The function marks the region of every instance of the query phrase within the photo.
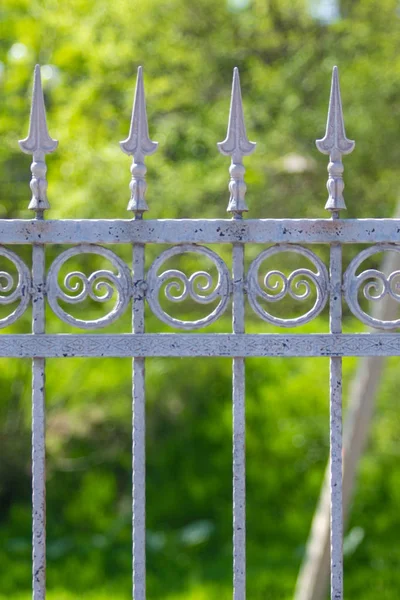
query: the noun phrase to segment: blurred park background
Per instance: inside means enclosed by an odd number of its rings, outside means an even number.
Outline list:
[[[159,144],[159,151],[147,160],[149,217],[225,217],[229,161],[217,153],[216,143],[225,137],[233,66],[239,66],[248,136],[258,144],[255,154],[245,160],[250,217],[325,217],[327,158],[317,154],[314,140],[324,135],[332,65],[339,65],[346,132],[356,143],[354,154],[344,158],[347,212],[342,217],[391,217],[399,200],[400,187],[400,5],[398,0],[69,0],[1,0],[0,9],[0,218],[28,218],[30,159],[21,153],[16,142],[27,134],[33,66],[41,63],[50,134],[61,142],[57,151],[47,159],[51,210],[47,218],[128,218],[130,162],[117,145],[128,134],[137,65],[144,67],[150,134]],[[231,370],[230,360],[153,360],[147,366],[147,509],[148,599],[190,600],[231,598]],[[131,594],[131,360],[49,360],[48,365],[47,400],[48,600],[127,600]],[[247,362],[248,597],[252,600],[291,599],[328,456],[328,359],[252,359]],[[387,364],[367,452],[363,458],[345,539],[345,593],[349,599],[396,600],[400,589],[400,475],[399,362],[394,358]],[[0,360],[0,599],[25,600],[30,597],[31,563],[30,450],[30,361]],[[248,332],[266,332],[274,330],[248,313]],[[300,331],[327,331],[327,313]],[[345,311],[345,331],[363,331],[362,326]],[[345,393],[357,361],[344,360]],[[29,331],[31,315],[27,314],[8,331]],[[130,331],[129,313],[108,331]],[[48,331],[71,331],[49,315]],[[212,326],[212,331],[230,331],[229,316]],[[148,331],[168,330],[148,314]],[[129,262],[131,249],[121,246],[115,250]],[[345,248],[346,265],[358,248]],[[84,309],[96,315],[103,307],[89,305]],[[148,263],[161,250],[148,248]],[[63,248],[49,248],[49,261]],[[29,249],[19,249],[29,264]],[[261,249],[248,249],[249,260]],[[186,313],[202,310],[188,304]],[[318,250],[326,260],[327,250]]]

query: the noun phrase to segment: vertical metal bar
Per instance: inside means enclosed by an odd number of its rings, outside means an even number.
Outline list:
[[[243,357],[233,357],[233,391],[232,395],[233,409],[233,589],[233,600],[245,600],[246,594],[246,490],[245,467],[245,362]],[[219,150],[222,154],[231,156],[229,191],[230,195],[227,211],[231,213],[234,219],[242,219],[243,213],[248,211],[245,199],[246,187],[244,180],[245,171],[242,160],[244,156],[250,155],[255,149],[256,143],[248,141],[244,120],[239,74],[238,68],[234,68],[233,75],[231,100],[227,133],[225,140],[217,144]],[[233,332],[237,334],[243,334],[245,329],[244,280],[244,246],[240,244],[233,244],[232,252],[233,256],[232,274],[233,278]]]
[[[35,357],[32,364],[32,516],[33,520],[32,527],[33,532],[32,549],[33,600],[44,600],[46,593],[46,502],[45,461],[45,358]],[[45,272],[45,249],[43,245],[33,244],[32,267],[33,294],[32,301],[32,329],[34,334],[45,334],[45,296],[44,292]]]
[[[146,562],[145,539],[145,361],[143,357],[135,357],[133,361],[133,382],[132,391],[133,395],[132,414],[132,532],[133,554],[132,572],[133,584],[133,600],[146,600]],[[131,170],[132,178],[130,184],[131,196],[127,208],[134,213],[134,218],[140,220],[148,209],[145,197],[147,184],[145,180],[146,168],[144,162],[145,156],[155,153],[158,143],[150,140],[149,136],[143,78],[142,67],[138,67],[138,71],[131,122],[128,138],[120,143],[121,149],[127,154],[133,156]],[[144,255],[145,247],[141,244],[135,244],[133,248],[133,301],[132,324],[133,334],[143,334],[145,329],[144,318],[145,303],[144,298]]]
[[[330,525],[331,533],[331,600],[343,600],[343,510],[342,477],[342,359],[331,357],[330,362],[330,487],[331,521]],[[343,193],[344,188],[342,155],[350,154],[355,146],[355,142],[346,138],[338,74],[338,68],[334,67],[332,73],[331,87],[327,122],[325,136],[316,141],[317,148],[324,154],[329,154],[327,190],[329,195],[325,207],[332,215],[332,219],[338,219],[340,210],[346,209]],[[330,333],[342,333],[342,247],[338,244],[332,244],[330,254],[330,280],[331,284],[330,307]]]
[[[246,596],[246,486],[245,463],[245,359],[236,356],[233,360],[233,488],[233,582],[234,589],[233,594],[234,600],[245,600]],[[244,277],[244,246],[240,244],[233,244],[233,266],[232,270],[233,280],[233,333],[242,334],[245,330]]]
[[[46,521],[45,456],[45,360],[41,357],[34,357],[33,362],[32,385],[32,519],[33,541],[32,546],[33,600],[44,600],[46,591]],[[41,221],[44,217],[44,211],[50,208],[47,196],[47,188],[45,155],[55,151],[59,142],[52,139],[48,133],[43,92],[41,82],[40,65],[35,66],[29,130],[28,136],[18,142],[22,151],[33,156],[31,167],[32,177],[30,184],[32,196],[28,209],[35,211],[35,218]],[[45,334],[45,246],[34,243],[32,250],[32,326],[33,334]]]
[[[132,566],[133,574],[133,600],[146,600],[146,561],[145,538],[145,362],[144,358],[133,358],[133,382],[132,427],[132,526],[133,560]],[[133,249],[133,300],[132,323],[133,333],[138,334],[144,333],[145,328],[144,321],[144,245],[136,244]]]
[[[331,504],[331,600],[343,600],[343,508],[342,485],[342,358],[330,357],[330,482]],[[330,252],[330,280],[331,284],[330,307],[330,333],[342,333],[342,249],[340,244],[332,244]],[[332,213],[334,219],[336,214]]]

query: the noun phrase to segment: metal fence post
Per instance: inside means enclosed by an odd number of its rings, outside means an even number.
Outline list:
[[[239,356],[233,358],[232,372],[233,432],[233,572],[234,600],[244,600],[246,596],[246,468],[245,445],[246,426],[245,415],[245,359]],[[245,200],[246,186],[244,182],[244,174],[245,170],[242,163],[243,156],[251,154],[255,148],[256,144],[248,141],[245,127],[238,69],[234,68],[232,92],[228,127],[226,139],[217,146],[221,153],[232,157],[230,171],[231,180],[229,184],[230,198],[227,211],[232,213],[233,219],[241,220],[244,212],[248,210]],[[244,246],[241,242],[232,246],[233,311],[232,318],[233,334],[245,334],[245,295]]]
[[[33,563],[33,600],[44,600],[46,593],[46,493],[45,420],[45,359],[41,357],[34,357],[32,363],[32,471]],[[24,152],[34,155],[31,167],[32,177],[30,185],[33,195],[28,209],[35,211],[36,219],[43,220],[45,210],[50,208],[47,198],[47,190],[45,154],[53,151],[58,147],[58,142],[50,138],[47,129],[44,100],[41,82],[40,68],[37,64],[35,68],[29,132],[28,137],[18,143]],[[32,334],[45,334],[45,245],[36,243],[32,247]]]
[[[342,461],[342,357],[330,357],[330,483],[331,505],[331,600],[343,600],[343,499],[342,480],[343,476]],[[334,67],[333,72],[327,124],[325,137],[317,142],[317,146],[320,151],[330,156],[330,161],[328,167],[329,178],[327,184],[329,195],[325,208],[331,212],[333,221],[339,218],[339,211],[346,208],[343,196],[344,183],[342,178],[343,166],[341,159],[342,154],[349,154],[354,148],[354,142],[346,138],[344,126],[337,67]],[[330,333],[339,335],[342,331],[342,248],[340,243],[332,243],[330,250]]]
[[[145,479],[145,358],[140,356],[133,358],[133,373],[132,436],[132,520],[133,550],[132,554],[133,562],[133,596],[134,600],[146,600],[146,552]],[[133,157],[131,170],[132,178],[130,186],[131,196],[128,207],[134,214],[135,219],[141,221],[143,216],[143,212],[149,210],[145,198],[146,187],[144,157],[155,152],[158,144],[149,139],[142,69],[139,66],[130,130],[128,138],[120,143],[122,150]],[[133,244],[133,295],[132,330],[134,334],[144,334],[145,327],[145,245],[140,244]]]

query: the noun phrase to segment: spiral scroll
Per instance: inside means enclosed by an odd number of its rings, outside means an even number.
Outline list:
[[[63,321],[83,329],[93,329],[105,327],[112,323],[121,316],[127,307],[131,296],[131,276],[128,267],[117,255],[105,248],[93,245],[80,245],[64,252],[53,262],[48,272],[47,285],[48,302],[55,314]],[[61,288],[58,281],[60,269],[70,258],[82,254],[95,254],[106,258],[116,270],[117,274],[109,270],[99,270],[88,276],[79,271],[74,271],[67,274],[63,281],[65,290]],[[62,309],[59,304],[60,300],[69,304],[77,304],[89,298],[97,302],[103,303],[113,299],[116,294],[116,301],[113,309],[107,314],[99,319],[83,320],[74,317]]]
[[[392,320],[381,320],[368,315],[360,306],[358,297],[361,290],[366,299],[370,301],[378,301],[387,296],[400,303],[400,270],[394,271],[388,275],[376,269],[367,269],[356,276],[356,272],[361,263],[375,254],[388,251],[400,253],[400,246],[392,244],[380,244],[367,249],[363,251],[352,260],[344,275],[344,293],[347,304],[354,315],[362,322],[375,328],[388,330],[395,329],[400,327],[400,319]]]
[[[16,321],[25,311],[29,303],[31,294],[31,276],[28,268],[22,260],[13,252],[0,246],[0,255],[10,261],[16,268],[18,276],[16,283],[14,276],[7,271],[0,271],[0,305],[6,305],[11,304],[19,300],[19,304],[11,314],[1,319],[0,320],[0,328],[7,327]]]
[[[271,247],[261,253],[252,263],[249,267],[247,288],[249,302],[255,312],[264,320],[274,325],[285,327],[295,327],[311,321],[324,309],[328,296],[328,275],[326,267],[318,257],[311,251],[300,246],[286,244]],[[259,281],[259,272],[261,264],[267,259],[282,252],[290,252],[304,256],[316,267],[316,271],[305,268],[295,270],[288,276],[278,270],[268,271],[263,280],[263,288]],[[275,316],[266,311],[259,302],[259,298],[272,303],[278,302],[288,295],[294,299],[302,301],[310,297],[312,293],[312,286],[315,287],[316,298],[313,306],[307,313],[297,318],[285,319]]]
[[[229,300],[231,288],[229,272],[224,262],[216,253],[204,247],[188,244],[168,249],[159,256],[152,265],[148,272],[147,279],[147,300],[154,314],[163,322],[177,328],[189,330],[205,327],[218,319],[225,310]],[[219,303],[209,315],[201,319],[193,321],[186,321],[174,318],[164,311],[159,302],[160,291],[164,287],[165,297],[172,302],[180,302],[189,298],[200,304],[208,304],[219,299]],[[218,271],[218,279],[214,285],[212,274],[205,271],[198,271],[189,276],[177,269],[170,269],[159,274],[158,272],[163,263],[172,257],[188,253],[193,253],[204,256],[212,261]]]

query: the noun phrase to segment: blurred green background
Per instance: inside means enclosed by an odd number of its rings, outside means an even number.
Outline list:
[[[347,134],[358,146],[345,160],[347,217],[392,217],[399,195],[400,135],[400,7],[397,0],[148,0],[140,2],[132,0],[2,0],[0,7],[0,217],[28,218],[30,159],[20,152],[16,141],[27,134],[33,64],[41,63],[50,134],[61,142],[58,151],[47,159],[51,209],[47,218],[128,218],[129,159],[121,153],[117,142],[127,136],[137,65],[144,65],[150,134],[159,144],[159,151],[147,160],[150,217],[225,217],[229,160],[217,154],[216,143],[225,137],[233,66],[240,69],[248,137],[258,143],[256,153],[245,161],[250,217],[324,217],[327,157],[318,154],[313,140],[324,135],[332,65],[339,65]],[[148,598],[182,600],[229,599],[231,595],[231,409],[229,360],[150,360],[147,369],[147,506]],[[48,360],[47,400],[48,600],[130,598],[131,585],[131,451],[130,360]],[[328,455],[328,360],[252,359],[247,362],[248,597],[254,600],[291,599]],[[381,390],[369,446],[363,461],[345,541],[345,590],[347,598],[397,600],[400,587],[399,509],[400,483],[399,363],[390,360]],[[0,599],[24,600],[30,597],[31,541],[30,474],[30,361],[1,360],[0,371]],[[248,332],[267,332],[273,329],[248,313]],[[327,331],[327,312],[300,331]],[[345,390],[358,363],[344,360]],[[203,309],[189,304],[175,313],[193,318]],[[106,331],[130,331],[129,314]],[[57,321],[48,314],[48,331],[73,331]],[[30,331],[29,313],[8,331]],[[345,331],[359,331],[363,328],[345,312]],[[169,330],[148,314],[148,331]],[[208,331],[230,331],[228,315]],[[98,316],[105,307],[89,304],[81,314]],[[122,246],[114,250],[129,262],[130,248]],[[64,248],[54,247],[48,250],[49,263]],[[161,249],[148,248],[148,265]],[[346,265],[358,249],[345,250]],[[79,267],[89,269],[92,263],[82,257]],[[249,261],[261,248],[248,248]],[[19,250],[29,264],[29,248]],[[220,251],[229,264],[229,248]],[[285,315],[298,309],[284,305]],[[326,260],[327,249],[316,249]],[[199,267],[192,259],[184,267]]]

